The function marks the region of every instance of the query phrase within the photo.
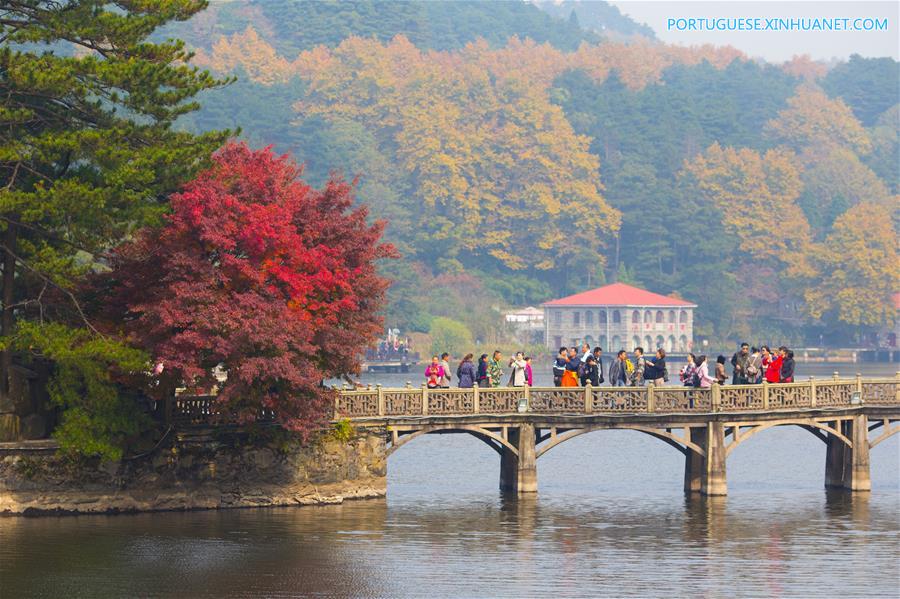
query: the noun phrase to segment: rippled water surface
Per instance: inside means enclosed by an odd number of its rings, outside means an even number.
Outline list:
[[[740,446],[728,457],[728,498],[687,498],[682,494],[683,459],[680,453],[653,438],[634,431],[597,431],[560,445],[538,461],[540,493],[535,498],[510,502],[497,493],[499,465],[496,453],[468,435],[425,436],[403,447],[389,459],[388,500],[351,502],[339,506],[64,518],[0,518],[0,597],[78,597],[465,596],[747,596],[899,596],[900,587],[900,439],[896,436],[872,449],[873,493],[858,495],[823,490],[825,446],[811,434],[793,427],[766,430]]]

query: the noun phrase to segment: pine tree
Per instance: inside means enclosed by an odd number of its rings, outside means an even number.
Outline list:
[[[0,396],[6,395],[12,347],[20,346],[45,355],[63,338],[91,342],[72,330],[85,329],[89,339],[97,335],[76,302],[74,290],[82,275],[102,265],[104,253],[136,227],[153,222],[166,210],[166,196],[198,170],[231,133],[223,130],[194,136],[175,127],[178,118],[197,109],[196,93],[228,83],[187,64],[192,55],[180,40],[150,41],[156,29],[172,21],[184,21],[207,6],[205,0],[160,0],[153,2],[86,0],[49,1],[21,0],[3,3],[0,21],[0,121],[0,230],[3,258],[2,291],[2,332],[4,343]],[[96,347],[76,360],[80,373],[91,371]],[[16,322],[34,324],[16,329]]]

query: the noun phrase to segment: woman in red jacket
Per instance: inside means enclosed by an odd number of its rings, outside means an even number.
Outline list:
[[[765,380],[770,383],[777,383],[781,382],[780,373],[783,360],[783,356],[779,353],[777,356],[773,356],[768,350],[768,346],[765,353],[769,356],[769,361],[766,367],[765,374]]]

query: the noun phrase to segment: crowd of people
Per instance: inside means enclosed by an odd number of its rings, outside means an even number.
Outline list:
[[[665,350],[660,348],[651,356],[645,355],[642,347],[635,348],[630,359],[626,350],[619,350],[607,370],[603,369],[602,348],[583,344],[580,351],[575,347],[560,347],[552,367],[554,385],[558,387],[599,386],[608,381],[611,386],[642,386],[649,382],[659,386],[669,381]],[[502,354],[498,349],[490,356],[482,353],[476,364],[472,353],[466,354],[455,370],[456,385],[461,388],[510,386],[515,387],[533,386],[532,358],[518,351],[512,359],[504,361]],[[752,347],[747,343],[743,343],[729,360],[732,367],[731,384],[789,383],[794,381],[794,353],[784,345],[773,352],[768,346]],[[726,368],[727,358],[719,354],[711,371],[707,356],[690,353],[679,371],[678,378],[682,385],[709,389],[714,384],[726,385],[729,377]],[[426,386],[430,388],[449,388],[455,377],[450,365],[450,354],[445,352],[439,356],[435,355],[425,369]]]
[[[457,386],[461,388],[484,387],[503,387],[505,373],[502,361],[502,354],[498,349],[489,360],[487,354],[483,354],[479,357],[477,366],[474,362],[474,354],[470,353],[465,356],[456,369]],[[530,356],[525,356],[523,352],[517,352],[515,356],[506,363],[506,367],[510,369],[505,386],[516,387],[533,386],[534,382]],[[431,362],[425,369],[426,385],[430,388],[450,388],[453,377],[449,362],[450,356],[446,352],[439,356],[433,356]]]

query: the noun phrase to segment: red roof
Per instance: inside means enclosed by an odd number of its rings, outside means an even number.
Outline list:
[[[547,302],[541,305],[548,306],[594,306],[598,305],[615,306],[683,306],[697,307],[695,303],[658,294],[622,283],[615,283],[598,288]]]

